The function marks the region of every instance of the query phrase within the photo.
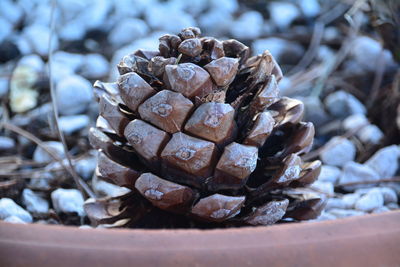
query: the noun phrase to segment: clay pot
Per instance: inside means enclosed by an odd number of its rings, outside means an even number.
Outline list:
[[[118,229],[114,230],[96,229],[80,229],[72,227],[42,225],[34,224],[27,225],[0,223],[0,266],[132,266],[331,266],[400,266],[400,210],[386,213],[330,221],[284,224],[267,227],[258,227],[212,230],[140,230]]]

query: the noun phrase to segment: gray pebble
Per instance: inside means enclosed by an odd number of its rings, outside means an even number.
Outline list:
[[[12,199],[8,198],[4,198],[0,199],[0,219],[6,219],[6,218],[11,216],[15,216],[19,218],[23,221],[28,223],[32,223],[32,218],[31,214],[14,202]]]
[[[32,189],[25,188],[23,191],[22,195],[22,199],[23,203],[28,211],[34,213],[47,213],[49,210],[49,203],[43,198],[31,190]]]
[[[65,157],[64,149],[63,146],[61,142],[53,141],[46,141],[48,142],[43,142],[43,146],[44,146],[49,150],[51,151],[61,159]],[[38,146],[37,146],[34,152],[33,156],[33,160],[40,163],[51,162],[55,160],[55,159],[48,154],[42,147]]]
[[[370,212],[375,209],[382,207],[384,203],[384,199],[381,192],[378,190],[372,190],[363,196],[356,202],[355,207],[358,211],[359,210],[367,212]]]
[[[320,155],[321,159],[324,164],[338,166],[340,167],[344,165],[348,162],[354,160],[356,153],[356,147],[352,142],[347,139],[342,137],[337,136],[332,138],[329,142],[325,144],[325,148],[323,150]]]
[[[398,160],[400,156],[400,148],[396,145],[392,145],[383,148],[377,151],[370,159],[365,162],[365,165],[373,169],[379,174],[380,178],[391,178],[396,172],[398,168]]]
[[[61,212],[66,213],[76,213],[82,217],[85,213],[83,207],[84,201],[83,197],[80,191],[75,189],[65,189],[59,188],[51,193],[51,197],[54,209],[58,212],[61,213]]]

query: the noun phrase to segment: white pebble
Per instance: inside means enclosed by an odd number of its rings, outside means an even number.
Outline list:
[[[0,151],[3,151],[10,150],[14,148],[15,148],[15,141],[11,138],[3,136],[0,136]]]
[[[355,183],[360,182],[376,181],[379,180],[379,175],[372,169],[366,165],[365,165],[352,161],[345,164],[343,170],[342,174],[339,180],[339,184]],[[370,183],[371,184],[364,184],[348,186],[345,187],[346,190],[352,190],[365,187],[370,187],[375,185]]]
[[[379,144],[380,140],[381,141],[384,136],[384,133],[375,125],[371,124],[364,127],[357,133],[357,135],[363,143],[368,144],[375,144],[373,145]]]
[[[93,174],[97,165],[97,161],[96,157],[88,157],[80,160],[75,163],[74,166],[78,174],[86,180],[92,177]]]
[[[86,55],[83,63],[80,70],[80,74],[85,77],[89,79],[99,79],[107,76],[110,69],[109,63],[105,57],[103,55],[99,54],[90,54]]]
[[[366,108],[357,98],[350,94],[344,91],[340,90],[330,94],[326,97],[324,101],[325,105],[330,113],[335,116],[340,117],[345,117],[354,114],[366,114]]]
[[[64,148],[61,142],[53,141],[46,141],[48,142],[43,142],[42,145],[52,152],[61,159],[65,157]],[[46,152],[41,146],[37,146],[34,152],[33,156],[33,160],[37,162],[44,163],[54,161],[55,159]]]
[[[386,212],[390,211],[390,209],[384,206],[377,208],[372,211],[371,213],[377,214]]]
[[[351,193],[349,194],[344,194],[346,195],[342,196],[342,200],[346,209],[352,209],[354,208],[357,201],[359,200],[360,196],[359,194],[355,193]]]
[[[0,18],[0,26],[1,24],[0,31],[0,43],[4,41],[12,32],[13,27],[11,23],[5,19],[1,17]]]
[[[24,28],[23,33],[24,36],[29,40],[32,45],[34,51],[40,55],[43,56],[47,56],[49,51],[50,30],[51,29],[47,26],[36,24],[35,24]],[[53,33],[53,38],[51,46],[52,50],[56,50],[58,47],[58,40],[55,33],[54,35]]]
[[[62,115],[72,115],[80,113],[86,110],[88,106],[92,100],[92,86],[90,82],[82,77],[75,75],[66,77],[60,81],[57,85],[56,90],[56,98],[59,110]]]
[[[382,194],[377,190],[372,190],[363,196],[356,202],[355,207],[358,211],[359,210],[367,212],[370,212],[375,209],[382,207],[384,203],[384,200]]]
[[[255,11],[250,11],[243,13],[232,25],[231,30],[231,34],[232,34],[234,38],[241,39],[254,39],[259,37],[262,31],[262,26],[264,23],[262,15],[259,12]]]
[[[36,193],[31,190],[32,189],[25,188],[23,191],[22,196],[22,200],[26,208],[29,212],[36,213],[47,213],[49,210],[49,204],[45,199],[41,197]]]
[[[396,172],[398,168],[398,160],[400,156],[400,148],[396,145],[390,145],[392,146],[385,147],[377,151],[370,159],[365,162],[365,164],[376,171],[380,176],[380,178],[391,178]]]
[[[329,213],[337,217],[338,218],[343,218],[347,217],[356,216],[364,215],[365,213],[366,212],[356,210],[342,209],[332,209],[328,211],[330,212]]]
[[[327,194],[328,196],[333,195],[334,195],[334,187],[332,183],[330,182],[325,182],[317,180],[312,184],[310,186],[315,189],[319,191],[320,192]]]
[[[316,0],[300,0],[299,3],[301,9],[304,15],[308,17],[313,17],[319,14],[321,8],[319,2]]]
[[[321,170],[321,172],[318,178],[318,181],[329,182],[336,184],[341,174],[341,171],[338,167],[334,166],[326,165],[322,165]]]
[[[300,57],[304,52],[304,50],[302,46],[295,42],[288,41],[281,38],[273,37],[263,39],[259,39],[253,42],[252,47],[252,53],[255,55],[262,54],[267,49],[277,61],[281,60],[285,55],[289,53],[296,56]]]
[[[125,18],[118,22],[110,32],[108,39],[109,38],[110,43],[117,47],[127,44],[133,41],[143,37],[149,32],[149,28],[146,23],[142,20],[134,18]]]
[[[343,126],[344,130],[349,131],[355,130],[360,127],[365,125],[365,126],[370,124],[368,120],[364,114],[360,114],[354,114],[349,116],[345,119],[343,121]]]
[[[329,210],[337,208],[342,209],[347,209],[346,205],[343,201],[342,199],[338,198],[329,198],[325,207],[325,210],[329,211]]]
[[[31,214],[21,207],[15,203],[12,199],[8,198],[3,198],[1,199],[0,200],[0,219],[6,219],[7,217],[14,216],[18,217],[20,219],[25,222],[30,223],[32,222],[32,218]]]
[[[4,219],[4,222],[12,223],[21,224],[25,224],[27,223],[20,218],[14,215],[13,215],[11,216],[10,216]]]
[[[375,71],[377,62],[379,62],[382,57],[387,66],[393,64],[393,59],[391,54],[388,50],[384,50],[381,54],[383,48],[380,42],[369,37],[365,36],[359,36],[355,38],[351,47],[352,49],[350,54],[351,54],[358,64],[360,66],[366,70]],[[373,62],[375,64],[370,64]]]
[[[294,4],[287,2],[271,2],[269,5],[269,9],[271,17],[271,19],[276,26],[281,29],[284,29],[288,27],[300,14],[299,10],[298,9]]]
[[[82,195],[81,192],[75,189],[65,189],[59,188],[51,193],[51,197],[54,209],[58,212],[69,213],[76,213],[82,217],[85,213],[83,208],[84,200]]]
[[[341,167],[348,162],[354,160],[356,153],[356,147],[352,142],[347,139],[342,137],[337,136],[334,137],[326,143],[324,148],[320,155],[321,159],[324,164],[337,166]]]
[[[233,19],[231,14],[218,11],[219,10],[210,10],[209,12],[205,13],[201,16],[200,16],[198,20],[200,26],[202,30],[206,31],[210,34],[215,36],[218,35],[223,35],[230,31],[231,27],[233,23]]]
[[[160,4],[148,7],[145,12],[145,17],[147,22],[152,29],[157,29],[162,30],[173,33],[178,33],[184,28],[192,26],[196,26],[196,23],[192,16],[176,8],[171,8],[171,5],[165,4]]]
[[[70,116],[63,116],[59,118],[59,129],[69,135],[88,126],[90,121],[89,117],[86,115],[72,115]]]
[[[95,175],[92,180],[92,186],[95,192],[101,196],[105,196],[114,197],[122,195],[128,193],[130,190],[128,188],[122,187],[109,183],[97,178]]]

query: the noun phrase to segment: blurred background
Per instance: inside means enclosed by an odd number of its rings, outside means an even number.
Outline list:
[[[212,36],[222,39],[236,38],[250,47],[254,56],[268,49],[282,67],[284,77],[280,84],[281,95],[299,98],[305,103],[306,120],[314,122],[317,131],[313,150],[308,157],[321,159],[324,164],[320,179],[312,186],[330,198],[326,209],[319,220],[382,212],[398,208],[398,196],[400,192],[398,160],[400,156],[400,70],[400,39],[399,28],[400,2],[396,0],[300,0],[296,1],[182,0],[120,0],[116,1],[98,0],[0,0],[0,199],[0,219],[12,222],[32,222],[81,225],[87,222],[82,206],[84,198],[71,177],[77,174],[99,196],[111,196],[121,194],[126,190],[98,180],[93,175],[96,164],[96,152],[89,147],[87,136],[88,128],[94,125],[98,112],[97,103],[93,100],[92,85],[97,80],[114,82],[118,74],[116,66],[122,57],[139,49],[158,50],[158,37],[166,33],[177,33],[185,27],[194,26],[201,28],[203,36]],[[64,148],[56,128],[50,86],[51,82],[54,86],[54,100],[59,112],[57,119],[74,171],[69,169]]]

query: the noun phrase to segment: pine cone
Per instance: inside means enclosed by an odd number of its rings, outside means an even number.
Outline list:
[[[100,109],[100,114],[96,127],[90,130],[89,136],[92,146],[99,150],[97,176],[107,181],[132,190],[129,194],[111,199],[93,200],[86,203],[86,211],[95,224],[110,224],[114,226],[175,227],[199,225],[228,226],[233,225],[268,225],[283,220],[302,220],[314,218],[319,214],[323,206],[323,198],[314,192],[303,188],[316,180],[319,174],[321,165],[320,161],[304,162],[299,156],[309,151],[315,134],[313,124],[301,122],[304,110],[303,104],[297,100],[279,96],[278,83],[283,76],[280,68],[268,50],[261,55],[249,58],[249,48],[236,40],[220,41],[214,38],[201,37],[199,28],[186,28],[177,35],[166,34],[160,38],[159,51],[140,50],[124,57],[118,65],[120,76],[116,83],[104,83],[97,81],[94,86]]]

